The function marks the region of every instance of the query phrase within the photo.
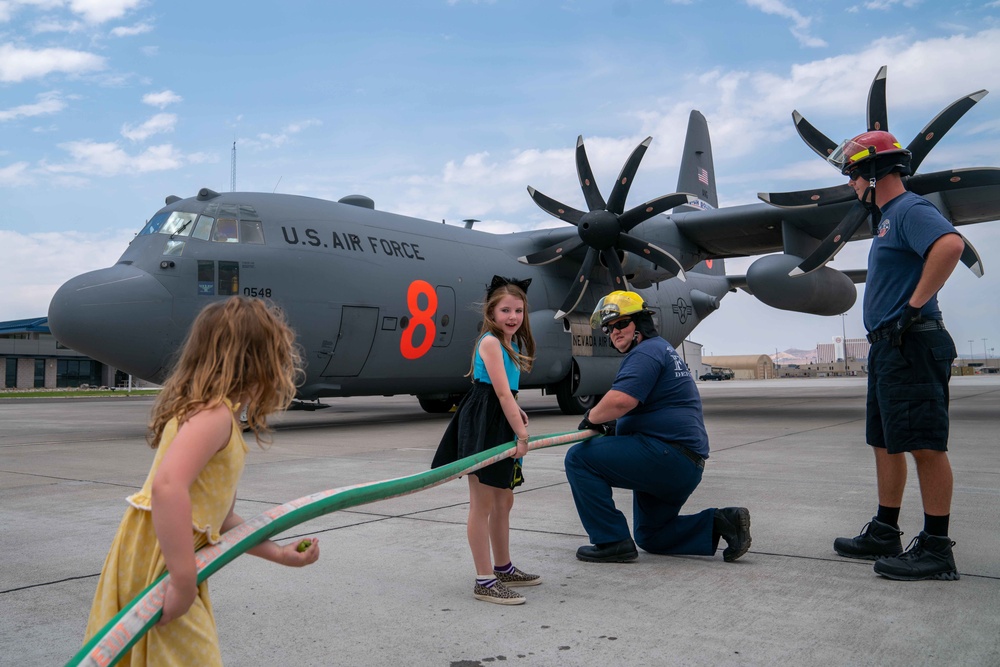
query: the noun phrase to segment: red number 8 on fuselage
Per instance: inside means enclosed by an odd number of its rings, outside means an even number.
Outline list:
[[[403,332],[400,342],[400,351],[404,358],[412,360],[422,357],[432,347],[436,333],[436,326],[432,318],[436,311],[438,304],[437,294],[429,283],[423,280],[416,280],[411,282],[407,290],[407,305],[410,315],[410,319]],[[414,346],[413,340],[415,330],[421,326],[424,334],[419,346]],[[422,294],[427,300],[426,308],[420,309],[419,298]]]

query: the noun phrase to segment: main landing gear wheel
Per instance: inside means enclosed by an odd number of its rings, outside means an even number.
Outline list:
[[[426,412],[432,414],[442,414],[451,411],[458,403],[461,399],[461,395],[454,394],[443,398],[440,396],[417,396],[420,407]]]
[[[596,405],[603,396],[598,394],[583,396],[573,396],[574,389],[579,381],[579,374],[574,367],[574,371],[556,385],[556,396],[559,407],[564,414],[571,415],[581,415]]]

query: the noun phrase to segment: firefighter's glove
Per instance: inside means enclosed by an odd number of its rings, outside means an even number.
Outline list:
[[[890,339],[892,347],[898,347],[902,345],[904,333],[908,330],[911,325],[921,320],[920,309],[908,304],[899,320],[893,326],[890,335]]]
[[[584,430],[592,430],[597,432],[602,435],[614,435],[616,427],[616,420],[596,424],[590,421],[589,416],[590,411],[588,410],[584,415],[583,419],[577,429]]]

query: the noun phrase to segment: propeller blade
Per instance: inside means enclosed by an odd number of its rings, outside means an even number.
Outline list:
[[[568,239],[564,242],[560,242],[542,250],[525,256],[519,257],[518,261],[524,264],[531,265],[542,265],[550,263],[560,259],[585,243],[578,237]]]
[[[906,188],[917,194],[924,195],[944,191],[976,187],[1000,185],[1000,168],[965,168],[920,174],[909,177],[906,182]]]
[[[929,152],[962,116],[985,96],[989,92],[984,89],[968,95],[957,100],[943,110],[922,129],[906,148],[911,152],[911,171],[916,172],[919,166]]]
[[[626,212],[619,217],[619,223],[623,231],[629,231],[639,224],[658,214],[689,203],[697,199],[694,195],[683,193],[671,193],[657,198],[635,207]]]
[[[856,201],[840,223],[820,244],[813,252],[788,274],[791,277],[807,274],[820,268],[830,261],[851,238],[858,229],[869,217],[869,211],[860,201]]]
[[[845,202],[858,198],[855,192],[849,185],[840,185],[825,188],[781,193],[758,193],[758,198],[767,203],[779,208],[790,208],[813,207]]]
[[[682,266],[678,260],[669,253],[663,249],[625,233],[619,235],[619,245],[622,249],[644,258],[661,268],[673,274],[682,281],[686,281],[686,277]]]
[[[574,310],[584,294],[588,286],[590,281],[589,277],[594,267],[597,256],[597,251],[592,248],[589,248],[579,270],[563,303],[555,315],[554,319],[561,319]]]
[[[583,212],[563,204],[539,192],[529,185],[528,190],[530,196],[537,205],[543,210],[553,216],[571,224],[577,225],[584,214]]]
[[[624,209],[624,204],[636,172],[639,165],[652,139],[650,135],[635,148],[624,165],[614,186],[607,203],[607,210],[620,215]]]
[[[981,278],[984,274],[984,270],[980,256],[972,244],[963,236],[959,234],[965,243],[965,247],[960,259],[976,276]]]
[[[582,135],[579,135],[576,151],[576,161],[579,180],[582,188],[589,211],[602,210],[606,209],[606,204],[596,184],[593,173],[588,160],[584,144]]]
[[[805,143],[825,161],[834,151],[838,144],[834,142],[817,129],[810,123],[797,111],[793,111],[792,114],[796,130]]]
[[[622,265],[614,248],[610,248],[601,251],[601,256],[608,269],[611,274],[613,281],[613,285],[616,290],[629,290],[629,286]]]
[[[873,81],[869,90],[867,114],[867,127],[868,131],[873,131],[877,130],[886,131],[889,129],[887,116],[886,87],[887,66],[882,66]]]

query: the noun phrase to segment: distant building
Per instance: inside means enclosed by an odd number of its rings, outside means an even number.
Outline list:
[[[0,381],[0,389],[69,388],[85,385],[96,387],[127,386],[128,376],[112,367],[85,356],[58,343],[48,328],[47,318],[38,318],[0,322],[0,367],[3,371]]]
[[[704,366],[730,368],[735,372],[735,379],[771,379],[776,377],[774,362],[767,354],[752,355],[706,356],[701,358]]]
[[[828,363],[845,360],[867,360],[869,354],[870,346],[866,338],[845,339],[840,336],[834,336],[831,343],[817,343],[817,363]]]

